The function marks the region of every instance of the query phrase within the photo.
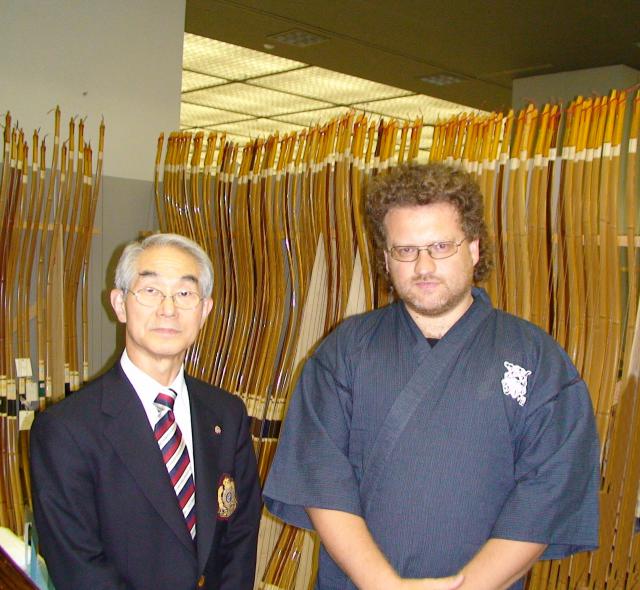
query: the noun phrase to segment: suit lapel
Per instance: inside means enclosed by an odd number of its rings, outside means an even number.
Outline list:
[[[187,376],[186,380],[189,393],[193,439],[195,472],[196,476],[197,552],[200,571],[203,571],[211,551],[216,527],[218,502],[217,495],[218,481],[220,474],[218,464],[221,436],[214,431],[215,425],[223,425],[221,420],[210,400],[213,394],[210,388],[204,386],[199,382]]]
[[[106,423],[105,432],[119,457],[139,486],[142,493],[146,496],[165,522],[174,532],[180,541],[194,551],[193,542],[188,532],[184,518],[176,500],[175,492],[170,482],[160,450],[151,430],[146,413],[134,389],[118,364],[104,377],[103,386],[102,411],[110,417]]]

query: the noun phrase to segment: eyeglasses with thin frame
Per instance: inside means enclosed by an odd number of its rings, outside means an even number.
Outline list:
[[[430,257],[437,260],[449,258],[457,253],[460,246],[467,238],[466,237],[458,242],[452,241],[443,241],[435,242],[425,246],[420,247],[416,246],[394,246],[386,250],[393,259],[402,262],[412,262],[417,260],[421,251],[427,251]]]
[[[198,292],[186,290],[181,290],[168,296],[155,287],[148,286],[134,291],[127,289],[125,291],[131,293],[140,304],[146,307],[154,308],[160,306],[167,297],[171,298],[175,307],[184,310],[192,310],[196,308],[204,298]]]

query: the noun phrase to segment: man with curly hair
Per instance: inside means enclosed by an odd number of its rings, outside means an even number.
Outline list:
[[[473,284],[485,280],[491,268],[491,250],[484,222],[481,191],[468,174],[441,164],[402,167],[375,179],[367,190],[366,213],[380,257],[380,267],[392,283],[396,301],[389,306],[345,320],[320,345],[305,366],[292,401],[264,495],[269,511],[293,525],[316,529],[322,541],[317,587],[323,589],[454,589],[492,590],[522,587],[522,578],[538,558],[555,559],[598,546],[599,445],[588,391],[567,355],[549,335],[525,321],[493,308],[485,292]]]

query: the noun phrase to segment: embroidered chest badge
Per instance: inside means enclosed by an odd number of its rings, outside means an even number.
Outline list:
[[[504,365],[506,369],[505,373],[501,381],[503,392],[506,395],[510,396],[516,400],[521,407],[526,403],[527,385],[527,378],[532,372],[505,360]]]
[[[225,520],[229,519],[235,511],[238,505],[234,480],[229,474],[223,474],[220,479],[220,484],[217,491],[218,501],[218,511],[217,515],[219,519]]]

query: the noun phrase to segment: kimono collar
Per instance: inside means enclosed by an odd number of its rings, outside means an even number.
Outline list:
[[[472,293],[473,301],[471,305],[450,329],[448,330],[443,339],[454,330],[457,332],[459,328],[465,325],[468,321],[482,310],[485,314],[493,308],[489,297],[485,289],[478,287],[472,287]],[[401,300],[394,301],[400,321],[403,325],[415,344],[426,343],[426,339],[412,317],[404,304]]]

